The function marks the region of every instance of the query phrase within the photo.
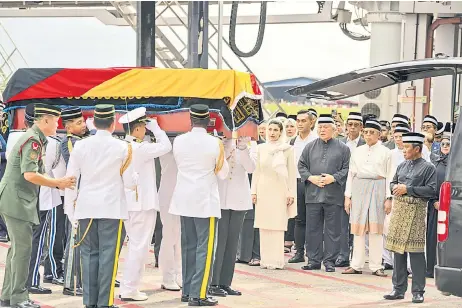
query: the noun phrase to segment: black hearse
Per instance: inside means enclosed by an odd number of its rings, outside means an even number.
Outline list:
[[[460,82],[459,78],[462,71],[462,58],[438,58],[399,62],[358,70],[288,90],[289,94],[296,96],[304,96],[309,99],[311,98],[331,100],[338,100],[362,94],[369,98],[374,98],[380,96],[380,89],[402,83],[430,77],[447,76],[452,76],[451,118],[454,119],[455,109],[459,104]],[[446,181],[442,184],[440,192],[440,206],[438,216],[438,238],[437,265],[435,269],[435,280],[437,289],[447,295],[462,297],[462,140],[460,136],[462,132],[462,125],[456,125],[452,141],[451,152],[446,177]],[[378,106],[371,105],[366,112],[379,113]]]

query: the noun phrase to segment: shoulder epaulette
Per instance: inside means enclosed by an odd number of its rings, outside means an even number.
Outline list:
[[[51,138],[55,140],[59,143],[63,140],[58,136],[48,136]]]

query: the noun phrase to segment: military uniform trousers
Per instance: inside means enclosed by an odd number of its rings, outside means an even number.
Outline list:
[[[5,215],[1,215],[9,231],[9,236],[11,241],[11,245],[7,253],[2,293],[0,299],[3,301],[10,300],[12,306],[13,305],[20,303],[29,299],[28,292],[26,286],[29,270],[29,266],[32,248],[33,224],[25,221],[16,219]]]
[[[217,218],[213,217],[209,218],[198,218],[181,216],[181,232],[182,266],[183,290],[183,295],[193,298],[206,298],[212,275],[213,266],[217,234]]]
[[[38,286],[40,285],[40,276],[39,269],[41,264],[43,251],[46,244],[48,227],[50,219],[51,210],[47,210],[45,211],[39,211],[39,216],[40,224],[33,227],[32,251],[31,252],[29,267],[29,271],[27,283],[27,287]]]
[[[181,224],[179,216],[168,213],[169,209],[169,206],[164,206],[160,205],[160,215],[163,225],[163,237],[161,244],[159,255],[159,267],[162,272],[164,284],[168,284],[175,283],[182,280],[181,277],[181,270],[182,266],[181,261]]]
[[[239,238],[237,254],[236,258],[238,262],[243,262],[248,263],[253,259],[260,260],[260,236],[259,229],[254,227],[255,210],[253,209],[247,211],[245,215],[243,225],[240,234]]]
[[[140,211],[130,211],[128,220],[124,221],[126,231],[129,238],[128,245],[128,254],[125,262],[125,266],[122,279],[120,293],[124,298],[137,291],[143,274],[149,251],[151,240],[151,235],[154,231],[156,221],[157,213],[153,208],[152,210]]]
[[[67,228],[66,236],[67,236],[65,253],[64,274],[64,288],[72,290],[75,288],[74,283],[77,283],[77,288],[82,287],[81,257],[80,246],[73,247],[78,244],[80,240],[80,225],[77,229],[75,235],[73,232],[73,227],[70,221],[66,218],[66,230]]]
[[[114,291],[118,265],[119,254],[125,235],[123,220],[113,219],[79,219],[80,231],[80,236],[83,240],[80,246],[81,260],[82,260],[83,304],[87,306],[95,305],[101,307],[114,305]]]
[[[63,265],[62,261],[64,257],[64,252],[66,241],[66,215],[64,214],[64,210],[63,205],[60,205],[50,210],[49,219],[49,241],[48,248],[49,250],[48,257],[45,262],[44,271],[44,276],[51,276],[54,278],[58,278],[63,276]]]
[[[246,211],[221,210],[221,218],[218,222],[218,234],[212,280],[211,285],[227,286],[231,286],[233,278],[240,231],[241,231]]]

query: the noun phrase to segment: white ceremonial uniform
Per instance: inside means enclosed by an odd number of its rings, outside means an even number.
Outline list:
[[[20,138],[25,132],[26,131],[13,131],[9,133],[7,142],[6,146],[5,155],[8,160],[8,155],[9,155],[14,146]]]
[[[124,222],[127,234],[129,238],[128,247],[128,255],[125,263],[125,267],[123,277],[120,288],[120,294],[122,298],[128,298],[137,299],[139,285],[141,280],[156,222],[158,203],[158,197],[156,187],[156,178],[155,161],[154,159],[171,151],[172,146],[167,135],[157,124],[157,122],[149,122],[146,127],[153,132],[156,139],[156,143],[146,142],[137,142],[135,137],[127,135],[125,139],[131,143],[133,148],[134,170],[139,176],[137,191],[129,189],[125,190],[128,208],[128,219]]]
[[[257,144],[252,142],[251,146],[243,150],[239,150],[231,140],[225,141],[225,156],[229,166],[229,172],[227,178],[218,180],[218,186],[220,198],[221,209],[224,210],[247,211],[253,208],[251,198],[250,184],[249,183],[248,174],[253,172],[256,168],[257,150]]]
[[[160,211],[160,215],[163,227],[162,238],[159,256],[159,267],[162,272],[163,278],[162,284],[164,288],[171,290],[179,290],[182,282],[181,273],[181,228],[180,217],[169,213],[169,210],[174,189],[176,185],[176,181],[178,172],[177,166],[172,152],[160,157],[161,171],[161,178],[159,190],[159,201],[157,210]]]
[[[191,131],[179,136],[174,140],[173,149],[173,154],[178,170],[177,180],[171,201],[169,213],[180,216],[181,224],[181,239],[183,295],[188,296],[190,300],[206,299],[212,271],[216,240],[217,218],[221,218],[220,199],[218,188],[218,179],[223,179],[228,175],[229,167],[224,155],[223,146],[218,138],[208,134],[205,128],[193,127]]]
[[[55,178],[54,169],[58,166],[60,154],[60,143],[55,139],[51,137],[47,137],[48,142],[46,146],[45,159],[44,163],[45,169],[45,174],[51,178]],[[60,197],[60,193],[58,189],[44,186],[41,185],[39,195],[39,207],[41,211],[51,210],[53,208],[59,205],[61,205],[62,201]]]
[[[134,189],[137,184],[137,175],[134,170],[135,161],[133,160],[121,177],[120,170],[128,154],[128,148],[126,142],[114,138],[110,132],[103,130],[98,130],[94,136],[83,139],[76,143],[70,156],[66,176],[74,176],[81,181],[78,190],[65,189],[65,213],[72,222],[82,219],[91,218],[121,219],[125,220],[128,219],[128,211],[125,193],[125,188]],[[85,177],[80,178],[80,174],[85,174]]]
[[[230,168],[227,178],[218,180],[221,209],[221,218],[218,222],[218,238],[216,246],[215,260],[211,286],[230,287],[233,279],[239,237],[242,227],[246,211],[253,208],[248,174],[253,173],[256,167],[257,153],[257,144],[244,139],[238,140],[238,146],[234,140],[224,140],[225,156]]]
[[[218,178],[225,179],[229,171],[228,164],[225,159],[222,168],[216,175],[214,172],[220,151],[218,139],[208,134],[204,128],[193,127],[191,131],[176,138],[173,145],[173,153],[178,169],[177,181],[171,202],[169,213],[180,216],[204,218],[214,217],[221,218],[220,200],[218,189]]]
[[[362,229],[369,230],[368,236],[369,240],[369,268],[374,272],[382,268],[383,230],[385,215],[383,211],[384,203],[386,197],[391,197],[390,184],[393,174],[390,150],[381,144],[376,144],[372,146],[364,145],[357,147],[351,155],[349,172],[345,192],[345,196],[352,199],[352,205],[350,212],[351,233],[354,234],[353,255],[351,267],[359,272],[364,267],[366,259],[366,233],[360,234]],[[375,181],[379,179],[384,179],[385,190],[379,186],[376,188],[354,187],[353,182],[355,178],[360,179],[357,186],[363,183],[368,186],[371,185],[376,186]],[[376,197],[369,197],[361,194],[371,194],[376,194]],[[355,209],[354,206],[362,206],[364,207]],[[377,198],[381,201],[378,204],[376,200]],[[358,199],[363,201],[358,203]]]

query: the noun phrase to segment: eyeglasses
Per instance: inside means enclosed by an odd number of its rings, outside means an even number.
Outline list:
[[[443,147],[449,147],[451,145],[450,142],[442,142],[441,145]]]
[[[421,128],[422,130],[426,130],[434,128],[434,126],[432,125],[422,125]]]

